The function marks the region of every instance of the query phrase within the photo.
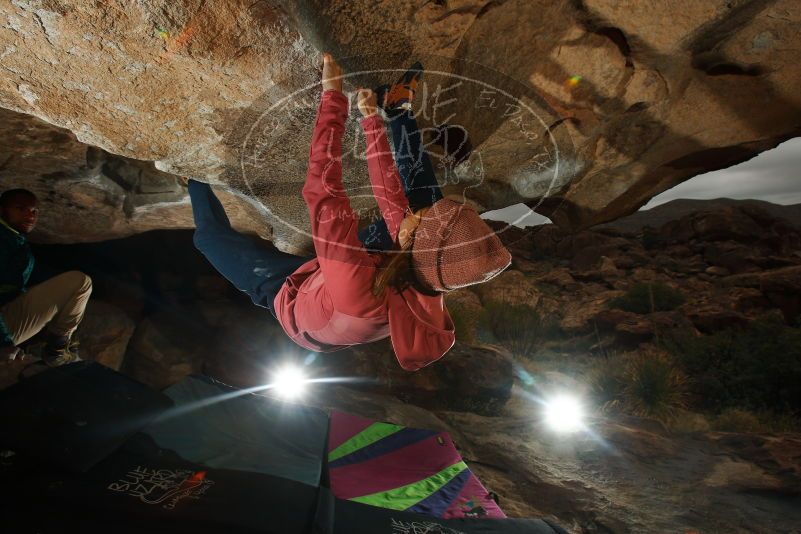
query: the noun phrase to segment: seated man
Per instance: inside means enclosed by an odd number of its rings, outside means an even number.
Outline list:
[[[35,335],[47,326],[48,334],[41,358],[48,366],[56,366],[78,360],[77,353],[70,350],[70,340],[81,320],[92,289],[91,279],[81,272],[73,271],[62,274],[30,288],[26,287],[35,263],[25,236],[35,228],[38,216],[38,200],[33,193],[24,189],[11,189],[0,194],[0,360],[14,359],[20,352],[18,345]]]

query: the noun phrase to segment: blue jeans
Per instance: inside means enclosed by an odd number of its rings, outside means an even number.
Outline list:
[[[285,253],[257,238],[238,233],[231,226],[223,207],[208,184],[189,179],[188,186],[196,229],[193,238],[196,248],[201,251],[218,272],[240,290],[246,293],[256,305],[272,310],[275,297],[288,276],[312,258],[297,256]]]
[[[430,206],[443,197],[430,158],[426,152],[423,139],[414,116],[410,111],[396,110],[389,113],[389,125],[395,156],[396,163],[411,210],[415,211],[421,208]],[[385,221],[380,219],[359,231],[359,238],[369,251],[379,251],[391,249],[393,245]]]
[[[245,292],[255,304],[272,310],[275,297],[289,275],[312,258],[285,253],[257,238],[241,234],[232,229],[223,207],[208,185],[194,180],[189,180],[188,186],[196,229],[194,235],[194,243],[219,273],[241,291]],[[424,150],[424,144],[415,119],[410,112],[405,111],[392,114],[389,122],[395,153],[396,162],[410,206],[413,211],[431,205],[443,197],[437,182],[432,163]],[[380,219],[359,232],[359,238],[369,251],[379,251],[391,249],[393,244],[384,220]]]

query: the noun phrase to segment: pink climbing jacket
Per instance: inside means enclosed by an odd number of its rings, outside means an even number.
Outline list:
[[[274,310],[278,320],[289,337],[301,347],[318,352],[332,352],[352,345],[372,342],[390,337],[395,354],[402,368],[413,372],[441,358],[455,343],[454,325],[445,307],[443,295],[427,296],[411,287],[399,291],[391,286],[378,298],[372,294],[374,278],[384,257],[378,253],[368,253],[358,237],[358,218],[352,210],[342,182],[342,137],[348,110],[348,99],[339,91],[327,90],[322,93],[311,144],[306,182],[302,192],[309,210],[314,245],[317,257],[304,264],[288,277],[274,301]],[[409,212],[409,207],[387,138],[382,118],[376,114],[361,121],[367,144],[367,163],[372,190],[391,236],[395,242],[402,221]]]

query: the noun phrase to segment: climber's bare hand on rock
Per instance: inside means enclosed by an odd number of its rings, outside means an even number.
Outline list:
[[[332,55],[328,53],[323,53],[322,85],[324,90],[328,90],[333,89],[341,92],[343,83],[342,78],[343,70],[334,59]]]

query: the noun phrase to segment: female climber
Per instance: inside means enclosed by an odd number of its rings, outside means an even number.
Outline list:
[[[367,163],[371,187],[384,221],[358,232],[358,222],[342,184],[342,138],[348,113],[348,100],[342,92],[342,69],[328,53],[323,55],[322,94],[313,131],[306,181],[301,193],[308,207],[316,258],[289,255],[233,230],[222,207],[208,185],[190,179],[188,185],[196,227],[193,242],[221,274],[252,298],[253,303],[270,309],[290,338],[301,347],[318,352],[329,352],[390,337],[398,361],[405,370],[417,370],[441,358],[455,344],[454,326],[443,301],[445,292],[489,280],[509,266],[512,257],[475,210],[467,205],[443,197],[410,106],[422,69],[411,69],[393,87],[376,92],[361,88],[358,93],[358,107],[367,144]],[[383,120],[378,113],[379,103],[389,118],[397,167],[390,151]]]

